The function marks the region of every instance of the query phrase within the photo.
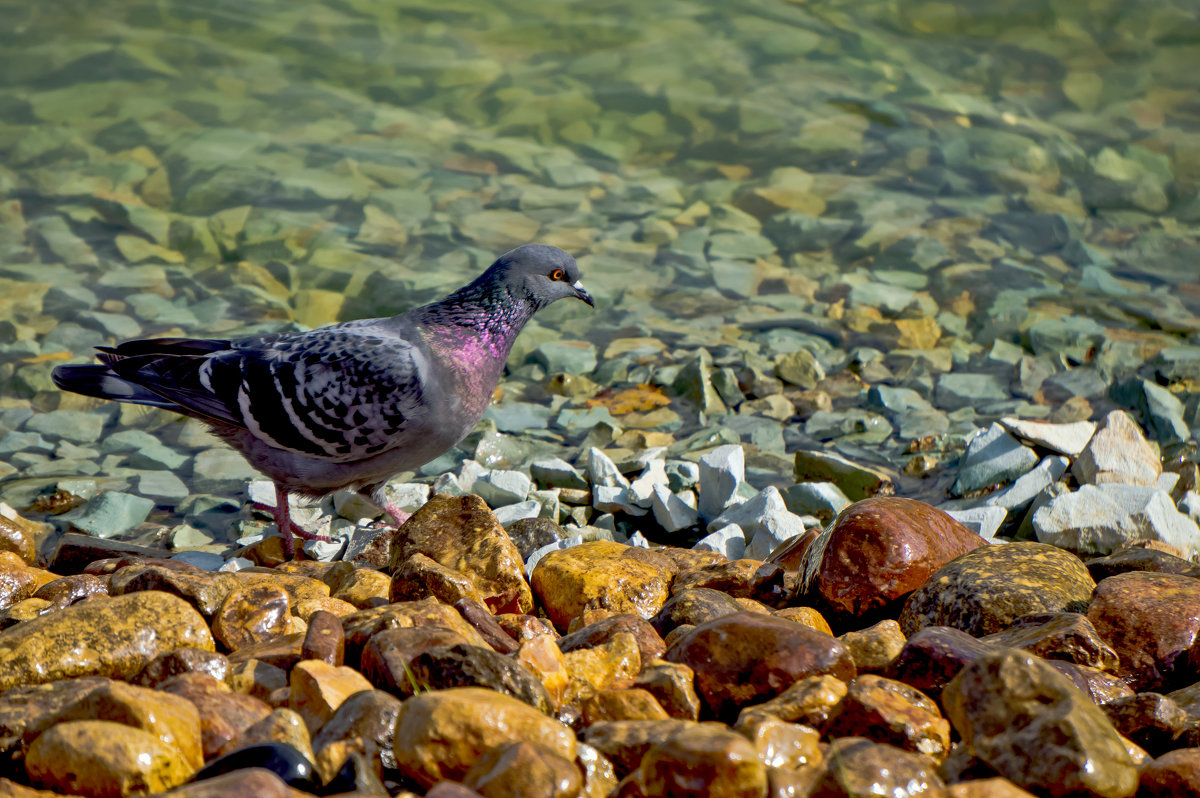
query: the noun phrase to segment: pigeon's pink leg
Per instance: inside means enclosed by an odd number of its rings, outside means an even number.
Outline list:
[[[311,533],[291,521],[288,500],[287,492],[276,484],[276,499],[275,506],[269,508],[256,502],[251,505],[257,509],[270,511],[282,536],[285,556],[290,560],[295,556],[294,538],[298,537],[303,539],[330,542],[332,538]]]
[[[384,501],[381,506],[387,515],[390,516],[397,528],[410,519],[411,515],[390,502]]]

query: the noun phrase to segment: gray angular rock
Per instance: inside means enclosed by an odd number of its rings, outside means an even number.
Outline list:
[[[1113,384],[1109,394],[1114,400],[1137,410],[1142,416],[1149,432],[1155,440],[1166,443],[1188,441],[1192,435],[1184,418],[1185,412],[1183,402],[1166,388],[1144,379],[1136,379],[1121,383]]]
[[[646,509],[634,503],[628,487],[613,487],[596,484],[593,488],[593,497],[592,506],[598,511],[612,513],[625,513],[630,515],[639,516],[646,514]]]
[[[1044,457],[1036,467],[1019,477],[1009,486],[986,497],[984,504],[1002,508],[1013,513],[1022,512],[1045,489],[1059,480],[1071,463],[1065,456]]]
[[[656,521],[665,531],[674,532],[694,526],[699,520],[699,514],[696,509],[687,504],[669,490],[665,484],[655,483],[651,489],[651,507]]]
[[[1040,420],[1005,417],[998,422],[1012,435],[1025,442],[1068,456],[1074,456],[1081,453],[1096,430],[1096,424],[1090,421],[1080,421],[1068,423],[1054,423]]]
[[[994,423],[971,439],[960,465],[956,480],[951,489],[952,494],[961,496],[997,484],[1007,483],[1033,469],[1038,462],[1037,454],[1030,448],[1022,445],[999,424]]]
[[[704,520],[711,521],[721,514],[734,500],[739,487],[745,480],[745,456],[741,445],[726,445],[717,447],[702,456],[699,463],[699,514]]]
[[[189,490],[182,480],[170,471],[148,471],[139,475],[137,482],[137,492],[142,495],[163,502],[178,501],[188,496]]]
[[[529,500],[498,507],[493,511],[498,522],[506,529],[517,521],[538,518],[543,507],[538,501]]]
[[[472,491],[481,497],[493,509],[525,501],[532,486],[531,478],[521,471],[511,470],[492,470],[473,481]]]
[[[797,515],[813,515],[824,523],[828,523],[843,509],[852,503],[835,483],[810,481],[794,484],[783,491],[782,496],[787,509]]]
[[[1005,384],[996,375],[979,373],[956,372],[943,374],[938,377],[934,393],[934,401],[937,406],[949,410],[955,410],[967,407],[978,407],[991,403],[1004,402],[1010,398]]]
[[[804,533],[807,524],[820,525],[816,518],[798,516],[788,511],[780,493],[774,486],[768,486],[750,499],[729,509],[708,523],[707,529],[711,532],[730,524],[736,524],[744,531],[747,541],[746,556],[753,559],[764,559],[770,551],[784,541]]]
[[[48,413],[36,414],[25,423],[24,431],[39,433],[51,440],[65,440],[79,444],[95,443],[100,437],[108,416],[104,414],[70,410],[56,410]]]
[[[585,456],[586,470],[593,488],[602,486],[609,487],[628,488],[630,483],[610,457],[598,448],[591,447]]]
[[[981,506],[972,508],[955,509],[944,508],[947,514],[954,518],[989,542],[993,541],[997,532],[1006,519],[1008,512],[1001,506]]]
[[[126,493],[111,491],[106,491],[99,494],[80,507],[57,517],[77,529],[95,537],[109,538],[132,530],[146,520],[155,503],[152,499]]]
[[[742,529],[736,524],[729,524],[701,538],[693,547],[694,549],[712,551],[721,554],[730,560],[741,559],[745,557],[746,547],[745,535]]]
[[[588,481],[580,471],[563,459],[555,457],[537,458],[530,465],[530,474],[537,484],[544,488],[563,488],[585,490],[590,487]]]
[[[1144,438],[1139,427],[1124,411],[1114,410],[1104,418],[1084,449],[1073,462],[1072,472],[1081,484],[1093,484],[1115,482],[1154,486],[1162,470],[1160,457]]]

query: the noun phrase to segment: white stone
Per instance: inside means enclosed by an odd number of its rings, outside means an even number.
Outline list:
[[[234,572],[257,566],[256,563],[247,558],[239,557],[235,557],[226,561],[219,569],[220,572]]]
[[[652,507],[655,519],[662,528],[670,533],[696,525],[699,519],[697,511],[683,502],[680,498],[676,497],[664,484],[655,484],[652,488]]]
[[[746,558],[764,561],[774,549],[786,541],[803,534],[807,530],[806,517],[797,516],[787,511],[764,516],[751,528],[743,527],[744,532],[751,535],[745,553]],[[808,517],[814,526],[819,524],[814,518]]]
[[[514,470],[492,470],[476,479],[472,487],[473,492],[481,497],[493,509],[525,501],[532,486],[532,481],[529,476],[522,472]]]
[[[630,483],[630,496],[632,501],[640,507],[649,508],[654,494],[653,488],[657,485],[666,487],[669,482],[665,469],[665,461],[661,459],[654,459],[647,462],[641,474]]]
[[[1161,461],[1157,452],[1146,440],[1137,424],[1124,411],[1114,410],[1107,415],[1087,445],[1073,463],[1072,471],[1081,484],[1122,483],[1146,485],[1155,485],[1161,471]]]
[[[1045,458],[1033,469],[1015,480],[1010,486],[988,496],[985,501],[984,505],[1000,507],[1014,512],[1029,505],[1043,490],[1060,479],[1070,465],[1070,461],[1065,457],[1056,455]]]
[[[995,505],[955,510],[946,510],[947,514],[954,518],[989,542],[993,540],[997,531],[1007,516],[1007,512],[1004,507]]]
[[[346,544],[346,538],[335,538],[330,541],[306,540],[303,545],[303,550],[309,558],[322,562],[331,562],[339,559]]]
[[[1000,419],[999,423],[1017,438],[1037,446],[1068,456],[1073,456],[1081,453],[1096,430],[1096,423],[1088,421],[1080,421],[1068,423],[1053,423],[1040,420],[1008,417]]]
[[[740,445],[731,444],[717,447],[702,456],[699,463],[700,514],[703,519],[710,521],[718,517],[734,500],[739,486],[745,480],[745,466],[744,451]]]
[[[587,472],[594,489],[598,486],[628,488],[630,484],[628,480],[620,471],[611,458],[598,448],[592,446],[586,456]]]
[[[750,499],[727,509],[708,523],[707,530],[713,531],[727,524],[736,523],[748,532],[760,518],[773,514],[788,512],[782,496],[776,487],[768,486]],[[702,488],[700,499],[702,516],[703,515],[704,495]]]
[[[593,485],[593,507],[602,512],[621,512],[636,516],[646,515],[647,510],[633,503],[628,487],[624,487],[597,485]]]
[[[701,538],[693,547],[694,549],[711,551],[721,554],[731,560],[741,559],[745,556],[746,544],[743,530],[737,524],[729,524]]]
[[[1178,506],[1181,512],[1185,513],[1195,522],[1200,523],[1200,492],[1192,491],[1188,491],[1181,499]]]
[[[635,530],[628,540],[628,545],[632,547],[641,548],[650,548],[650,543],[641,532]]]
[[[401,510],[410,514],[414,513],[426,504],[431,494],[431,489],[428,484],[407,482],[408,483],[389,483],[385,486],[384,494],[388,501]],[[355,516],[345,516],[351,518]]]
[[[523,502],[502,506],[493,511],[498,522],[506,529],[514,523],[520,520],[538,518],[542,510],[542,506],[538,501],[529,500]]]
[[[572,465],[563,459],[555,457],[545,457],[534,460],[530,465],[531,476],[542,486],[549,487],[580,489],[587,489],[589,486],[584,476]]]
[[[581,545],[584,541],[583,535],[573,535],[569,537],[536,549],[529,557],[526,562],[525,567],[526,579],[531,578],[534,570],[538,562],[547,554],[554,551],[570,548],[574,546]]]
[[[332,508],[342,518],[351,520],[368,519],[373,519],[381,516],[381,510],[362,494],[352,490],[339,490],[332,494]]]
[[[268,480],[254,480],[246,482],[244,490],[248,501],[255,504],[268,508],[274,508],[276,503],[276,492],[274,483]]]
[[[1178,510],[1167,493],[1151,487],[1116,483],[1098,486],[1085,485],[1075,492],[1055,497],[1034,512],[1033,526],[1039,540],[1075,551],[1108,554],[1126,544],[1138,540],[1154,540],[1173,546],[1184,558],[1200,554],[1200,527],[1197,522]]]
[[[1034,511],[1032,521],[1034,530],[1039,541],[1077,552],[1108,554],[1127,543],[1137,539],[1142,528],[1124,506],[1105,491],[1095,485],[1085,485],[1077,491],[1055,497]]]
[[[457,479],[458,486],[465,493],[474,493],[474,484],[476,480],[485,476],[490,470],[476,461],[468,459],[463,461]]]

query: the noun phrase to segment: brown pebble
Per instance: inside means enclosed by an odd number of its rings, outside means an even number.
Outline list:
[[[321,660],[333,666],[342,666],[344,661],[344,632],[340,618],[332,613],[319,609],[307,618],[308,626],[301,647],[301,658]]]

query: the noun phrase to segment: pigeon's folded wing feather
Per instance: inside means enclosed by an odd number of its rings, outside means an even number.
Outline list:
[[[233,341],[228,349],[203,356],[137,355],[112,362],[109,367],[119,375],[195,413],[245,429],[276,447],[335,462],[354,462],[388,450],[423,403],[423,359],[412,344],[397,337],[377,335],[348,326],[342,329],[329,328],[311,333],[276,337],[271,340]]]

